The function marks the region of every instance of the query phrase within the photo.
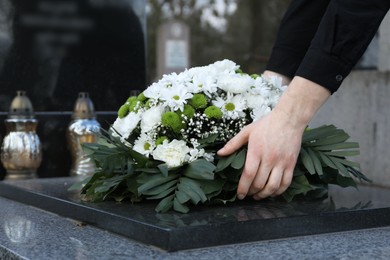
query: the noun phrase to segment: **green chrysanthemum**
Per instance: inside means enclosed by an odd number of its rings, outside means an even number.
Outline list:
[[[165,126],[172,129],[174,132],[179,133],[183,126],[180,115],[174,112],[167,112],[162,115],[162,119],[161,121],[163,126]]]
[[[147,96],[146,98],[143,92],[139,94],[137,98],[137,100],[143,103],[147,100]]]
[[[221,119],[223,114],[220,108],[219,108],[215,106],[210,106],[206,108],[204,112],[208,118],[210,118]]]
[[[138,99],[136,98],[138,97],[132,96],[128,98],[126,102],[130,103]]]
[[[204,108],[207,107],[208,100],[207,99],[205,95],[203,94],[198,93],[198,94],[193,95],[189,103],[193,108],[198,109]]]
[[[184,109],[182,113],[188,118],[192,118],[195,114],[196,111],[195,110],[191,105],[186,104],[185,106],[184,104]]]
[[[120,118],[124,118],[129,112],[129,103],[128,105],[127,103],[123,105],[119,108],[118,113],[118,117]]]
[[[253,74],[250,76],[254,79],[258,78],[260,76],[257,74]]]
[[[137,112],[139,108],[139,104],[140,102],[136,99],[132,101],[129,104],[129,111],[132,112]]]
[[[162,137],[158,137],[155,142],[156,146],[162,144],[165,140],[169,140],[167,136],[160,136]]]

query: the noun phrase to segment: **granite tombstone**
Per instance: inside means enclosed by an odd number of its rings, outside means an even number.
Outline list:
[[[43,162],[37,174],[42,177],[68,176],[70,165],[70,156],[66,144],[65,130],[71,119],[71,113],[79,92],[89,92],[97,113],[97,118],[105,128],[115,119],[115,111],[133,91],[139,91],[145,87],[146,68],[145,59],[145,33],[146,27],[145,0],[28,0],[0,0],[0,122],[7,117],[9,106],[17,90],[25,90],[33,104],[36,118],[39,120],[38,131],[43,143]],[[4,124],[0,123],[1,136],[4,136]],[[4,174],[4,170],[0,169],[0,177]]]

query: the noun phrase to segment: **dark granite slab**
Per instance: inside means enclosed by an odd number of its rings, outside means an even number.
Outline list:
[[[0,182],[0,195],[27,204],[113,232],[143,243],[155,246],[170,251],[229,244],[241,243],[290,237],[377,227],[390,226],[390,189],[385,189],[373,187],[360,187],[358,191],[354,189],[331,188],[329,199],[318,201],[297,201],[290,203],[279,201],[244,201],[224,206],[203,206],[195,208],[188,214],[181,214],[173,212],[162,214],[158,214],[154,212],[155,203],[148,202],[134,205],[126,203],[119,204],[114,202],[94,203],[88,203],[80,201],[78,194],[67,192],[68,187],[74,182],[76,178],[31,179],[27,181]]]

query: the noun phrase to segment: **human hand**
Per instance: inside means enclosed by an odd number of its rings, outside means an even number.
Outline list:
[[[217,154],[221,156],[227,156],[246,144],[248,145],[248,149],[245,166],[240,179],[237,191],[237,195],[239,199],[243,199],[247,195],[251,196],[255,199],[262,199],[271,196],[276,196],[281,194],[288,188],[291,183],[294,169],[300,149],[301,145],[302,134],[304,130],[304,127],[296,125],[290,121],[287,114],[277,110],[275,110],[263,118],[247,126],[237,135],[228,142]]]
[[[222,156],[226,156],[239,149],[243,145],[247,144],[248,148],[245,166],[238,185],[237,192],[238,199],[242,199],[247,195],[251,196],[255,199],[261,199],[270,196],[276,196],[281,194],[288,188],[291,183],[294,169],[300,149],[303,132],[310,120],[331,94],[328,90],[317,84],[301,77],[295,77],[292,81],[285,93],[281,97],[276,107],[265,117],[243,128],[241,132],[227,143],[222,149],[218,151],[218,155]]]

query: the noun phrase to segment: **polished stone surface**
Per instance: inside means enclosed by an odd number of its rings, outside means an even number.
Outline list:
[[[360,187],[360,192],[353,189],[332,189],[331,198],[323,201],[299,201],[292,203],[273,201],[264,201],[260,202],[246,201],[225,206],[201,207],[194,209],[188,214],[181,214],[172,212],[157,215],[154,211],[155,203],[145,203],[132,205],[127,203],[117,204],[113,202],[97,203],[89,203],[81,202],[76,193],[70,193],[66,190],[74,180],[73,178],[57,178],[26,181],[0,183],[0,195],[56,213],[62,216],[78,220],[127,237],[137,241],[171,251],[228,244],[233,244],[298,236],[386,226],[390,226],[390,203],[389,198],[390,190],[371,187]]]
[[[171,252],[162,251],[156,248],[142,244],[126,238],[89,225],[81,225],[77,222],[33,207],[0,197],[0,259],[4,260],[25,259],[31,260],[40,259],[71,259],[84,260],[97,259],[108,260],[112,259],[116,260],[143,259],[179,260],[184,259],[188,260],[247,259],[341,259],[380,259],[387,260],[390,254],[390,244],[388,239],[390,235],[390,227],[386,227],[345,232],[289,238],[248,243]]]

